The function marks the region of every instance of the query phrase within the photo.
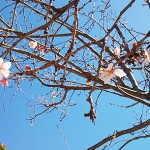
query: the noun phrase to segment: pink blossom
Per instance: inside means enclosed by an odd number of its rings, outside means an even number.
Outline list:
[[[26,70],[30,71],[31,69],[31,67],[27,65],[25,67]]]
[[[114,55],[119,56],[120,56],[120,49],[116,46],[115,45],[114,51]]]
[[[127,74],[121,69],[113,69],[113,64],[112,63],[108,64],[108,67],[104,70],[103,70],[101,75],[102,79],[104,82],[104,84],[107,84],[110,80],[116,76],[120,77],[120,78],[125,76]]]
[[[133,45],[132,43],[133,47],[137,47],[138,43],[135,41],[134,43],[133,41]]]
[[[0,81],[0,83],[4,86],[8,86],[9,84],[8,85],[8,81],[5,77],[4,79]]]
[[[38,50],[39,50],[41,55],[44,55],[45,53],[45,49],[46,51],[45,47],[39,44],[38,45]]]
[[[29,47],[33,49],[36,47],[37,47],[37,42],[35,41],[30,41],[29,43]]]
[[[5,62],[5,64],[2,58],[0,58],[0,80],[3,80],[4,76],[5,78],[9,78],[8,77],[10,73],[9,69],[11,66],[11,62]]]
[[[41,49],[40,52],[41,55],[44,55],[45,53],[45,49]]]

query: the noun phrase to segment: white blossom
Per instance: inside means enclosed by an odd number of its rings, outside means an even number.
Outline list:
[[[0,58],[0,80],[3,80],[3,78],[8,78],[8,77],[10,73],[9,69],[11,66],[11,62],[5,62],[5,64],[2,58]]]
[[[114,55],[119,56],[120,56],[120,49],[116,46],[115,45],[114,51]]]
[[[125,76],[127,74],[121,69],[113,69],[113,64],[111,63],[107,65],[109,66],[104,70],[102,72],[101,77],[103,78],[101,78],[104,82],[104,84],[107,84],[110,80],[116,76],[120,77],[120,78]]]
[[[142,69],[144,69],[144,66],[149,63],[150,63],[150,53],[146,48],[144,51],[144,59],[142,63]]]
[[[30,41],[29,43],[29,47],[33,49],[34,48],[37,46],[37,42],[35,41]]]

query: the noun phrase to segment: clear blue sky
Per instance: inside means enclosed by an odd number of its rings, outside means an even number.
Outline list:
[[[65,142],[63,137],[58,129],[57,124],[62,132],[71,150],[84,150],[96,143],[116,130],[120,130],[125,129],[131,127],[133,123],[137,122],[135,117],[137,112],[140,117],[142,110],[142,106],[126,109],[115,106],[110,105],[110,103],[124,105],[132,104],[133,101],[103,92],[98,102],[97,114],[96,125],[92,124],[89,120],[90,119],[83,116],[89,109],[89,105],[83,97],[82,95],[79,97],[75,97],[74,100],[79,104],[69,109],[69,114],[64,118],[62,122],[59,121],[60,114],[56,110],[50,114],[47,113],[36,118],[36,124],[32,125],[30,123],[27,119],[30,117],[31,112],[28,107],[27,103],[29,98],[36,98],[44,89],[39,84],[35,84],[32,90],[28,90],[29,84],[27,82],[21,85],[26,94],[18,92],[11,101],[13,95],[16,88],[15,84],[13,89],[7,87],[4,89],[1,85],[0,88],[0,142],[6,144],[8,150],[68,150]],[[142,0],[139,0],[133,5],[134,9],[130,9],[125,16],[129,24],[137,30],[146,33],[150,28],[149,17],[150,19],[150,13],[147,7],[142,7]],[[150,139],[144,139],[132,143],[128,145],[124,150],[150,150]],[[116,13],[117,16],[120,11],[129,1],[129,0],[124,1],[116,0],[112,2],[112,8]],[[0,9],[3,6],[2,1],[0,1]],[[5,113],[3,110],[3,101],[5,105]],[[109,149],[116,150],[115,146]]]

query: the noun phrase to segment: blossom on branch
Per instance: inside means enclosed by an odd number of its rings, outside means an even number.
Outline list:
[[[121,69],[113,69],[113,64],[111,63],[107,65],[109,66],[104,70],[102,72],[101,77],[103,78],[101,78],[104,82],[104,84],[107,84],[110,80],[116,76],[121,77],[119,78],[126,76],[126,73]]]
[[[11,66],[11,62],[5,62],[5,64],[2,58],[0,58],[0,80],[3,80],[3,78],[8,78],[8,77],[10,73],[9,69]]]
[[[29,47],[33,49],[36,47],[37,47],[37,42],[35,41],[30,41],[29,43]]]
[[[25,68],[28,72],[29,71],[31,70],[31,67],[28,65],[26,65]]]
[[[4,86],[8,86],[9,85],[8,82],[7,78],[2,79],[4,80],[0,80],[0,83]]]
[[[144,52],[144,59],[142,63],[142,69],[144,69],[144,66],[149,63],[150,63],[150,52],[145,49]]]
[[[120,56],[120,49],[116,46],[115,45],[114,51],[114,55],[119,56]]]
[[[91,81],[89,80],[87,80],[86,83],[86,85],[90,85]]]
[[[39,50],[41,55],[44,55],[46,50],[45,47],[39,44],[37,45],[38,49]]]
[[[138,43],[137,42],[133,42],[132,46],[133,44],[133,47],[137,47]]]

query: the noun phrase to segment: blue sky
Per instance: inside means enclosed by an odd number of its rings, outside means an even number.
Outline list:
[[[5,89],[0,85],[0,92],[1,96],[0,103],[0,142],[6,144],[8,150],[63,150],[68,150],[67,145],[65,142],[66,140],[71,150],[84,150],[96,143],[116,130],[120,130],[128,128],[132,126],[132,124],[137,122],[135,115],[141,116],[143,106],[138,106],[131,108],[126,109],[118,107],[114,104],[126,105],[134,103],[129,99],[123,98],[103,92],[98,101],[97,116],[95,125],[90,122],[89,119],[84,117],[84,113],[88,112],[89,106],[82,93],[79,98],[79,96],[74,97],[74,101],[78,104],[77,105],[69,109],[69,114],[64,118],[62,122],[59,121],[60,115],[57,111],[50,113],[46,113],[36,118],[36,124],[32,125],[29,120],[27,120],[30,116],[31,112],[28,106],[29,99],[35,98],[46,89],[40,86],[42,85],[36,84],[33,86],[32,90],[29,89],[30,83],[26,81],[21,85],[21,89],[22,87],[25,93],[24,95],[19,89],[11,101],[12,96],[16,90],[16,85],[13,85],[14,89],[7,87]],[[140,0],[135,2],[133,6],[134,9],[130,8],[130,10],[124,16],[128,22],[130,26],[141,32],[146,32],[150,29],[150,25],[147,18],[150,18],[150,13],[147,7],[142,7],[142,0]],[[145,139],[143,140],[139,140],[129,144],[123,150],[129,150],[133,149],[140,150],[150,150],[150,139]],[[112,4],[112,9],[118,16],[120,11],[130,0],[120,2],[120,0],[116,0]],[[109,148],[112,150],[116,150],[116,146]],[[3,110],[3,102],[5,105],[5,113]],[[0,2],[0,9],[3,4]],[[111,102],[115,105],[110,105]],[[148,109],[145,107],[146,111]],[[63,134],[62,136],[61,131]]]

